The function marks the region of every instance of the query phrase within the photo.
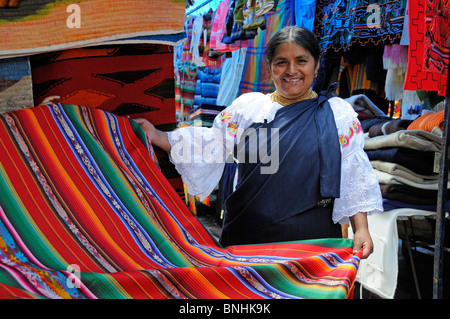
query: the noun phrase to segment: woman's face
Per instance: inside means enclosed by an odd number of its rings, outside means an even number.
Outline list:
[[[315,64],[315,60],[311,54],[301,46],[295,43],[289,42],[279,45],[275,52],[271,65],[271,73],[274,84],[279,94],[286,98],[297,98],[306,93],[313,83],[314,75],[318,68]]]

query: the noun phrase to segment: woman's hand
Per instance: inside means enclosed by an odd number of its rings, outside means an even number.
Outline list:
[[[362,212],[360,212],[351,217],[350,219],[354,236],[354,243],[353,252],[356,253],[362,249],[362,259],[367,259],[373,251],[373,242],[368,229],[367,214]]]
[[[40,105],[44,105],[49,104],[51,105],[55,103],[56,100],[60,99],[60,96],[49,96],[45,98],[40,104]]]
[[[166,133],[159,130],[155,128],[155,126],[147,120],[143,118],[135,118],[137,119],[133,119],[138,123],[145,133],[152,144],[153,145],[157,146],[164,150],[168,152],[170,152],[171,148],[171,146],[168,139],[168,135]]]
[[[149,139],[149,140],[153,142],[154,137],[156,128],[155,129],[154,125],[147,120],[143,118],[137,118],[133,120],[136,121],[140,126],[143,130]]]

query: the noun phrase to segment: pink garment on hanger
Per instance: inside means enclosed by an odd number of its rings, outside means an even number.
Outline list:
[[[229,0],[223,0],[218,6],[216,10],[215,18],[212,26],[210,40],[210,48],[222,52],[228,52],[235,51],[242,47],[248,47],[248,40],[244,41],[237,41],[231,44],[225,44],[221,41],[226,31],[226,18],[228,13],[229,7]]]

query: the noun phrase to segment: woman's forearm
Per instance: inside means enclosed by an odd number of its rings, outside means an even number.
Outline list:
[[[141,127],[145,133],[152,144],[162,149],[167,152],[170,152],[171,148],[168,137],[168,134],[155,128],[155,126],[147,120],[142,118],[137,118],[135,119],[134,119]]]
[[[367,214],[364,212],[360,212],[350,217],[350,221],[352,228],[353,232],[355,232],[359,229],[365,228],[368,229]]]
[[[155,129],[154,133],[151,139],[150,139],[153,145],[155,145],[167,152],[170,152],[171,148],[171,144],[169,143],[168,134],[165,132]]]

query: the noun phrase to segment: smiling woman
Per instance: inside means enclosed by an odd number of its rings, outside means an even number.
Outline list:
[[[267,46],[264,57],[271,73],[276,89],[275,97],[279,98],[296,99],[302,99],[314,97],[311,92],[311,88],[315,75],[319,68],[320,51],[317,49],[319,44],[314,35],[305,29],[301,28],[284,28],[278,32],[276,37],[272,37]]]
[[[314,74],[318,71],[318,66],[310,53],[301,46],[294,43],[283,43],[277,49],[274,58],[270,67],[272,75],[272,78],[279,94],[286,98],[293,99],[299,98],[305,95],[310,90],[314,79]]]
[[[319,65],[319,45],[313,33],[297,26],[288,26],[273,35],[265,50],[265,58],[277,91],[269,94],[254,92],[243,94],[215,118],[212,128],[196,127],[185,127],[167,134],[157,130],[149,123],[140,123],[152,143],[167,150],[173,159],[182,156],[187,160],[174,163],[188,189],[188,193],[204,198],[214,189],[221,177],[227,158],[238,158],[235,151],[244,153],[243,159],[251,158],[252,152],[268,154],[253,161],[238,161],[238,182],[235,190],[226,200],[221,242],[224,246],[323,238],[342,237],[340,224],[351,222],[354,234],[354,252],[362,251],[362,257],[367,259],[373,248],[372,240],[368,231],[366,215],[382,210],[381,194],[376,176],[364,150],[364,137],[358,129],[347,140],[344,148],[339,137],[348,135],[349,130],[360,125],[356,114],[350,104],[333,95],[332,89],[317,93],[310,88]],[[266,175],[261,170],[267,163],[267,158],[276,159],[277,169]],[[205,148],[212,154],[223,154],[222,160],[209,161],[202,155]],[[272,144],[274,137],[268,131],[277,132],[275,148]],[[181,155],[179,144],[182,139],[184,147]]]

